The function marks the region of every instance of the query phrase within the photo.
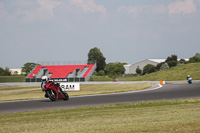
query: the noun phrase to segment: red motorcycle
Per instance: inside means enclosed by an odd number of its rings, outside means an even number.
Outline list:
[[[44,85],[42,89],[43,89],[44,92],[45,90],[45,97],[50,99],[52,101],[57,101],[55,100],[60,99],[69,100],[69,96],[66,92],[62,90],[59,83],[55,83],[52,81],[47,81],[45,85]]]

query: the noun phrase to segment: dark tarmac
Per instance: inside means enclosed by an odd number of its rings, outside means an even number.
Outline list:
[[[48,99],[30,100],[12,101],[4,102],[0,102],[0,113],[12,113],[30,111],[46,110],[53,109],[75,108],[79,107],[90,106],[106,105],[110,104],[129,103],[143,101],[148,101],[169,100],[179,99],[196,98],[200,98],[200,84],[168,84],[164,85],[160,88],[156,88],[139,91],[123,93],[109,94],[96,95],[86,96],[82,96],[70,97],[69,101],[58,100],[54,102],[53,102]]]

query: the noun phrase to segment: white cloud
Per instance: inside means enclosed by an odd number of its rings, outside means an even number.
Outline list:
[[[166,6],[167,5],[158,4],[160,5],[145,5],[127,6],[120,6],[117,10],[117,12],[122,13],[128,14],[134,17],[140,16],[140,15],[145,13],[155,15],[163,14],[168,12],[170,14],[181,14],[186,15],[184,14],[189,14],[193,13],[197,11],[197,5],[195,5],[195,3],[199,3],[200,5],[200,0],[186,0],[182,1],[178,0],[179,1],[175,0],[177,1],[173,2]]]
[[[53,12],[51,11],[62,3],[60,2],[59,2],[51,0],[37,0],[39,4],[43,9],[48,10],[51,12]]]
[[[18,14],[23,14],[25,16],[25,20],[30,21],[44,21],[53,19],[55,17],[54,13],[54,9],[62,3],[60,2],[59,2],[51,0],[37,0],[37,1],[39,5],[39,7],[36,7],[28,10],[18,9]]]
[[[152,12],[155,14],[162,14],[167,12],[167,10],[166,6],[162,5],[158,5],[154,7],[153,6]]]
[[[122,6],[117,9],[117,11],[121,13],[125,13],[129,14],[133,17],[137,17],[138,16],[146,10],[150,8],[152,6],[148,5],[142,5],[138,6]]]
[[[81,9],[81,10],[85,12],[89,12],[93,13],[98,12],[102,14],[106,14],[107,13],[106,8],[102,5],[98,5],[93,1],[95,0],[69,0],[69,3],[72,5],[76,6],[76,7]]]
[[[185,15],[186,14],[190,14],[196,12],[196,5],[195,5],[193,0],[187,0],[183,1],[177,1],[169,4],[168,8],[169,10],[169,14],[181,14]]]
[[[13,7],[27,7],[25,8],[29,7],[28,8],[34,5],[36,2],[27,0],[17,0],[19,1],[14,1],[10,2],[10,5]]]
[[[128,14],[132,16],[133,17],[137,17],[142,14],[150,14],[148,13],[159,15],[157,14],[162,14],[166,12],[167,10],[167,8],[163,5],[139,5],[137,6],[122,6],[117,9],[117,12],[122,13]]]

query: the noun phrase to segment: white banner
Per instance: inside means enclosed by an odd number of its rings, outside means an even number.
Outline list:
[[[65,82],[61,82],[60,84],[60,88],[61,87],[63,91],[79,91],[80,89],[80,83],[73,83]]]

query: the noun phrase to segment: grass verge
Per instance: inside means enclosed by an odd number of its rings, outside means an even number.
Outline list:
[[[134,91],[148,88],[152,87],[150,83],[144,83],[142,84],[81,84],[80,86],[81,90],[80,91],[68,92],[69,96],[75,96],[86,95],[101,94],[114,93],[121,92]],[[0,92],[1,98],[0,96],[0,101],[4,101],[19,100],[36,99],[40,99],[44,98],[44,92],[42,92],[40,87],[39,85],[37,86],[0,86]]]
[[[113,79],[108,77],[109,76],[96,76],[92,75],[90,78],[90,81],[113,81]]]
[[[164,70],[159,71],[145,75],[136,77],[119,77],[118,79],[121,81],[176,81],[185,80],[186,82],[186,78],[188,74],[191,75],[192,79],[195,80],[200,80],[200,63],[188,63],[190,64],[186,64],[174,67]]]
[[[107,105],[103,106],[91,107],[87,107],[68,109],[49,110],[30,112],[19,113],[5,114],[0,114],[0,131],[3,133],[11,133],[15,132],[26,133],[26,132],[31,133],[52,133],[57,132],[62,133],[66,132],[75,133],[115,133],[128,132],[132,133],[151,132],[168,132],[166,133],[177,132],[187,133],[190,132],[200,132],[200,110],[199,112],[200,104],[200,99],[187,99],[185,100],[164,101],[148,102],[144,102],[124,104]]]
[[[27,76],[0,76],[0,83],[13,82],[25,82],[25,77]]]

